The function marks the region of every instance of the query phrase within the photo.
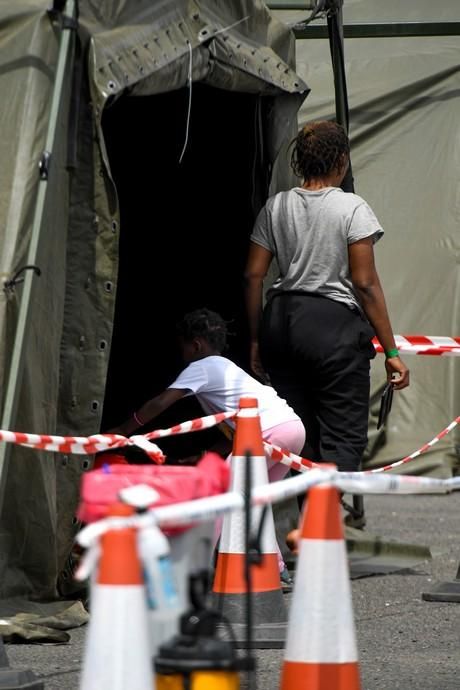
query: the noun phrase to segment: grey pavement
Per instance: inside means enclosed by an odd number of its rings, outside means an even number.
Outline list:
[[[352,580],[353,609],[363,690],[460,690],[460,603],[424,601],[421,593],[432,591],[439,583],[455,581],[460,559],[460,491],[449,495],[365,496],[364,500],[367,522],[365,531],[391,541],[412,543],[430,547],[432,557],[413,568],[386,575],[378,575]],[[6,644],[5,648],[11,668],[31,670],[43,678],[46,690],[78,690],[86,627],[71,631],[71,641],[64,645]],[[257,673],[250,689],[277,690],[283,661],[283,649],[256,650]],[[241,677],[241,688],[248,688],[246,677]],[[292,595],[286,594],[288,606]]]

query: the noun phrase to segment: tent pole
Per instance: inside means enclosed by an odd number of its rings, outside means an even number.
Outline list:
[[[342,125],[348,135],[349,127],[349,115],[344,53],[343,20],[342,8],[343,0],[328,0],[328,8],[327,21],[330,49],[334,80],[335,99],[336,119],[338,123]],[[354,185],[352,171],[351,161],[342,185],[343,190],[347,192],[354,192]]]
[[[336,117],[337,122],[342,125],[348,135],[349,129],[349,113],[345,66],[344,47],[343,15],[342,10],[343,0],[328,0],[329,10],[327,20],[330,48],[334,77]],[[354,527],[363,527],[365,523],[364,506],[364,500],[362,495],[352,495],[353,507],[349,519]],[[346,192],[354,192],[354,182],[351,161],[341,187]]]
[[[327,16],[327,20],[329,40],[334,79],[336,119],[345,129],[348,133],[349,124],[348,101],[345,68],[344,52],[342,0],[330,0],[330,10]]]
[[[76,23],[77,0],[67,0],[65,10],[61,18],[62,25],[55,79],[53,88],[49,119],[44,151],[41,156],[39,171],[40,177],[32,226],[30,243],[26,262],[28,266],[36,267],[42,224],[47,192],[48,168],[51,161],[61,101],[62,91],[66,69]],[[11,425],[15,423],[19,393],[22,381],[24,352],[27,333],[33,282],[37,273],[33,271],[25,271],[22,294],[17,323],[6,389],[4,408],[0,428],[4,430],[11,430]],[[10,446],[7,442],[0,445],[0,516],[2,510]]]
[[[460,36],[460,22],[456,21],[435,22],[421,21],[397,22],[363,23],[356,22],[345,24],[343,28],[345,38],[387,38],[456,36]],[[312,39],[323,39],[328,37],[327,25],[301,24],[293,28],[297,40]],[[272,9],[280,9],[269,2],[268,6]],[[286,6],[282,9],[295,9]]]

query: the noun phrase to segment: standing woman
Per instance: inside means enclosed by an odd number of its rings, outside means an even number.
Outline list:
[[[392,381],[394,390],[409,386],[409,370],[401,359],[397,350],[381,284],[375,267],[373,245],[383,236],[383,230],[369,205],[359,195],[344,192],[340,187],[349,165],[349,141],[344,128],[332,121],[316,121],[303,126],[293,143],[291,165],[295,174],[303,180],[302,186],[278,193],[269,198],[257,217],[252,233],[246,271],[246,298],[251,344],[251,369],[262,379],[268,374],[272,385],[300,416],[306,429],[307,440],[302,453],[309,459],[335,463],[340,471],[358,471],[367,442],[370,384],[370,360],[376,355],[372,340],[375,334],[384,349],[387,380]],[[266,304],[263,309],[263,282],[274,258],[280,274],[266,295]]]

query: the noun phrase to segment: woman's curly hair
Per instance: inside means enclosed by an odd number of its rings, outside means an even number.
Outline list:
[[[183,319],[177,326],[178,336],[185,342],[189,342],[198,337],[205,339],[213,348],[222,353],[226,349],[228,332],[227,327],[227,322],[217,313],[205,308],[200,308],[185,315]]]
[[[344,128],[336,122],[326,120],[310,122],[306,124],[291,143],[294,147],[291,156],[291,166],[296,176],[307,182],[313,179],[324,178],[335,172],[339,172],[344,163],[344,159],[349,156],[349,140]]]

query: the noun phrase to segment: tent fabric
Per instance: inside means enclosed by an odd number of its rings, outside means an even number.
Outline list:
[[[139,3],[135,10],[137,16],[148,13],[149,22],[133,27],[130,20],[117,31],[92,31],[90,59],[94,87],[102,101],[118,93],[120,89],[133,87],[135,93],[155,93],[178,88],[186,83],[190,49],[196,52],[192,61],[195,65],[194,81],[202,81],[231,90],[267,91],[280,89],[293,92],[297,90],[300,84],[297,75],[289,65],[294,60],[285,47],[283,60],[267,43],[267,29],[268,11],[261,5],[257,6],[247,2],[235,3],[229,8],[227,3],[192,3],[183,1],[172,4],[168,2],[150,3]],[[131,4],[126,2],[126,9],[132,12]]]
[[[395,334],[458,336],[460,332],[460,282],[459,278],[460,224],[459,167],[460,157],[460,66],[459,60],[460,36],[403,36],[387,38],[344,38],[344,48],[350,117],[351,157],[355,191],[368,201],[385,229],[385,236],[375,249],[377,265],[384,288]],[[371,414],[366,467],[373,468],[393,462],[413,453],[438,434],[460,414],[460,361],[458,357],[403,355],[411,371],[411,386],[395,395],[388,423],[381,431],[376,430],[376,414]],[[456,0],[407,0],[403,4],[397,0],[345,0],[343,7],[343,24],[391,22],[435,22],[460,21],[460,7]],[[298,40],[296,44],[296,69],[312,90],[299,111],[299,126],[310,120],[335,117],[334,90],[328,39]],[[396,472],[450,476],[460,465],[460,429],[458,425],[451,433],[417,459],[397,468]],[[372,364],[372,393],[376,409],[385,374],[382,355],[377,355]],[[309,12],[275,11],[277,17],[291,26],[305,19]]]
[[[25,264],[39,178],[38,166],[46,135],[49,103],[57,56],[57,41],[49,21],[43,12],[38,13],[31,3],[22,8],[19,3],[2,8],[0,35],[0,88],[2,95],[0,110],[2,167],[0,173],[0,256],[2,281],[10,277]],[[50,195],[55,202],[45,209],[41,249],[38,258],[42,276],[35,282],[33,311],[29,326],[24,362],[24,378],[18,401],[18,430],[56,428],[59,370],[58,366],[65,290],[66,239],[68,184],[65,166],[65,136],[57,137],[53,163],[61,176],[50,179]],[[61,464],[48,454],[16,448],[6,482],[0,531],[0,570],[1,590],[12,596],[31,590],[38,590],[46,597],[54,596],[57,571],[58,551],[56,538],[58,506],[65,494],[57,491]],[[0,390],[5,393],[20,299],[20,284],[14,289],[0,292]],[[58,126],[62,136],[66,122],[61,118]]]
[[[268,177],[281,183],[290,174],[283,162],[278,165],[278,153],[295,129],[297,110],[309,91],[295,71],[295,42],[293,33],[258,0],[147,1],[89,0],[79,3],[78,28],[69,54],[48,181],[40,180],[38,165],[44,147],[61,37],[59,18],[51,18],[46,0],[20,0],[2,5],[0,12],[0,114],[2,167],[0,171],[0,275],[5,282],[25,265],[39,184],[48,185],[38,253],[41,276],[34,279],[15,429],[27,432],[89,435],[100,430],[112,336],[119,261],[120,210],[118,194],[106,149],[102,119],[105,110],[123,96],[145,97],[188,87],[188,75],[214,89],[255,95],[261,102],[255,133],[260,142],[258,168],[267,167]],[[82,474],[91,466],[91,459],[13,447],[10,454],[0,518],[0,598],[25,597],[50,600],[57,596],[57,583],[79,525],[75,516]],[[0,386],[3,404],[21,298],[21,283],[0,292]]]

